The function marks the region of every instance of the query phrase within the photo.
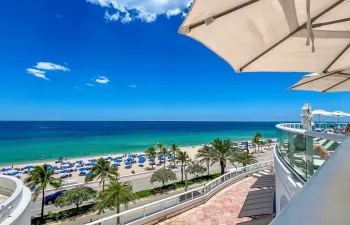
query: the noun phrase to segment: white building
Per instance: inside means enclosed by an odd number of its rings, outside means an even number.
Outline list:
[[[31,193],[29,189],[18,179],[14,177],[0,175],[0,225],[30,225],[31,223],[30,207],[31,197]]]

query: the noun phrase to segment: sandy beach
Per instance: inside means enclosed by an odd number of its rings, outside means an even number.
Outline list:
[[[12,169],[5,172],[0,172],[5,175],[18,171],[21,173],[17,175],[23,181],[29,175],[24,173],[20,170],[16,170],[16,168],[20,169],[26,166],[30,166],[43,165],[44,163],[48,164],[52,166],[57,166],[58,168],[56,171],[64,170],[65,168],[60,166],[67,166],[70,164],[75,163],[73,170],[77,169],[78,170],[66,174],[71,174],[71,177],[62,179],[70,184],[83,183],[85,182],[85,176],[80,176],[79,168],[82,167],[77,167],[78,163],[75,161],[82,160],[84,164],[89,163],[89,161],[93,159],[104,158],[110,157],[114,159],[118,156],[122,156],[122,154],[118,154],[111,154],[99,156],[91,156],[80,158],[71,158],[63,159],[63,162],[69,163],[65,165],[61,165],[61,163],[57,163],[53,160],[46,161],[44,160],[40,161],[23,163],[11,165],[3,166],[0,167],[1,171],[4,168],[10,168]],[[131,175],[133,170],[137,174],[149,171],[151,170],[151,166],[147,159],[142,168],[136,163],[132,164],[132,168],[125,168],[124,162],[119,163],[122,166],[118,166],[118,171],[120,176]],[[194,160],[197,153],[201,146],[187,146],[185,147],[179,147],[181,151],[186,151],[189,155],[192,160]],[[154,167],[155,168],[163,167],[163,164],[160,164],[158,158]],[[59,173],[61,174],[55,174],[54,177],[59,178],[65,174]],[[131,152],[131,154],[140,154],[145,152]],[[254,147],[249,147],[250,152],[254,151]],[[112,159],[111,164],[115,163]],[[137,162],[139,158],[135,158]],[[171,163],[167,162],[167,166]],[[84,172],[89,173],[89,170]],[[128,157],[124,157],[123,160]]]
[[[89,160],[101,158],[105,158],[110,157],[115,158],[118,156],[122,156],[122,154],[107,154],[109,155],[96,156],[92,156],[81,158],[71,158],[63,159],[63,162],[66,162],[70,163],[66,165],[61,165],[61,163],[57,163],[53,160],[45,161],[46,160],[11,165],[1,166],[0,169],[7,168],[11,168],[11,170],[4,172],[0,172],[3,174],[10,174],[16,171],[16,167],[20,169],[26,166],[34,166],[39,165],[48,164],[52,166],[56,166],[59,168],[55,171],[60,171],[60,166],[66,166],[71,163],[75,163],[75,165],[72,169],[78,168],[77,170],[70,173],[73,176],[63,179],[71,182],[83,183],[85,179],[85,176],[79,176],[80,171],[78,169],[82,167],[76,167],[77,163],[75,162],[78,160],[82,160],[85,164],[89,162]],[[121,176],[133,174],[132,173],[133,170],[136,174],[152,170],[147,159],[143,167],[141,167],[136,163],[132,164],[132,168],[126,170],[124,162],[120,163],[122,165],[118,167],[118,171]],[[193,160],[198,151],[202,146],[190,146],[188,147],[180,147],[180,151],[186,151]],[[21,170],[19,176],[22,181],[29,175],[23,173]],[[158,168],[163,166],[163,164],[159,164],[159,160],[156,160],[156,165],[155,163],[154,168]],[[59,178],[64,174],[55,174],[54,177]],[[145,152],[133,152],[130,154],[140,154]],[[116,162],[111,161],[111,165]],[[127,158],[124,156],[123,161]],[[167,165],[169,164],[167,161]]]

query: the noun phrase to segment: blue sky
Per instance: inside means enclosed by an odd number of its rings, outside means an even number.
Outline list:
[[[247,73],[235,74],[231,67],[209,50],[197,42],[177,33],[188,5],[188,0],[146,0],[142,1],[124,0],[38,0],[34,1],[24,0],[19,4],[15,1],[4,1],[0,10],[0,56],[1,60],[0,101],[0,120],[225,120],[256,121],[299,120],[302,104],[308,100],[314,109],[339,110],[350,112],[349,93],[320,94],[315,92],[287,91],[286,89],[301,78],[303,74],[283,73]]]

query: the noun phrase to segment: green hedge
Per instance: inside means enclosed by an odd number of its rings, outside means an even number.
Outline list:
[[[45,215],[44,216],[43,221],[41,221],[40,217],[33,218],[31,224],[34,225],[39,225],[56,221],[65,219],[83,214],[88,213],[93,211],[92,208],[94,205],[95,204],[89,204],[87,205],[86,205],[79,207],[79,211],[77,208],[74,208],[57,212],[58,213],[51,213],[51,212]]]
[[[33,218],[32,221],[32,225],[39,225],[47,223],[65,219],[83,214],[88,213],[93,211],[92,209],[94,205],[93,203],[91,204],[85,205],[80,207],[79,210],[76,208],[60,211],[56,213],[51,213],[44,215],[44,218],[42,222],[39,217]],[[158,193],[161,193],[165,191],[180,189],[185,187],[185,182],[177,182],[162,187],[135,192],[139,199],[146,198],[150,197]],[[211,181],[212,180],[222,175],[219,173],[215,173],[217,174],[213,174],[200,177],[191,179],[187,181],[187,185],[189,186],[195,184]]]

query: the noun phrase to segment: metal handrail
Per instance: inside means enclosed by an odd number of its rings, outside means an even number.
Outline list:
[[[202,192],[204,190],[202,197],[212,193],[216,189],[221,186],[227,181],[236,178],[240,178],[245,175],[259,171],[263,168],[273,165],[273,161],[265,161],[243,167],[241,167],[235,171],[231,171],[213,180],[201,187],[196,188],[192,190],[182,193],[160,200],[125,211],[118,214],[114,215],[86,224],[87,225],[95,225],[111,219],[117,218],[121,218],[121,224],[124,224],[122,217],[138,211],[143,211],[147,208],[154,206],[158,206],[164,203],[174,199],[178,198],[178,202],[176,207],[181,205],[179,198],[185,195],[191,194],[192,197],[193,198],[185,202],[187,203],[196,199],[193,197],[193,193],[198,191]],[[137,220],[146,218],[160,212],[158,211],[147,216],[144,212],[142,218],[137,219]],[[160,210],[163,211],[168,210],[169,208]],[[229,175],[229,179],[225,178]],[[216,186],[212,187],[213,183]],[[208,192],[207,189],[211,189]],[[219,181],[221,182],[219,185]],[[231,175],[234,174],[234,176]],[[240,175],[239,173],[240,170]]]
[[[302,129],[302,127],[301,123],[285,123],[283,124],[277,124],[276,127],[277,129],[288,132],[296,134],[300,134],[302,135],[309,136],[326,139],[336,141],[342,142],[348,137],[340,134],[319,132],[308,130]]]

